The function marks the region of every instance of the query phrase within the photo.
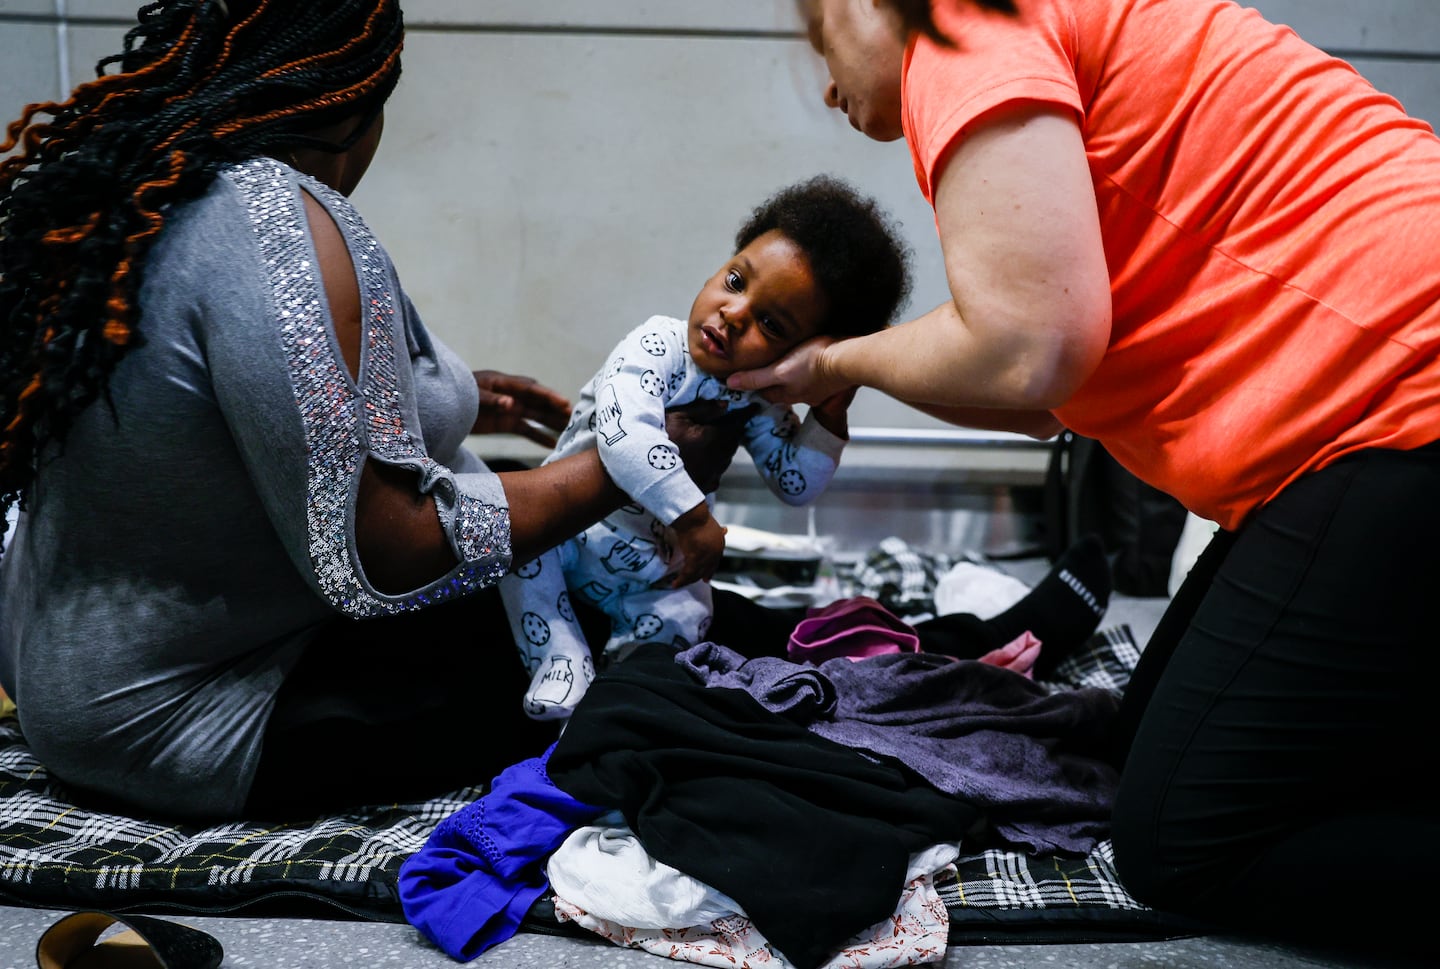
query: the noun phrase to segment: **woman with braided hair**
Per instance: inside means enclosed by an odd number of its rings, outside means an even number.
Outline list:
[[[494,584],[509,569],[618,508],[624,500],[591,451],[538,469],[493,473],[462,445],[468,433],[516,432],[548,444],[569,416],[568,401],[530,379],[468,369],[424,329],[385,252],[348,200],[380,142],[383,106],[399,78],[404,20],[396,0],[161,0],[143,6],[123,48],[62,103],[32,104],[8,130],[0,172],[0,512],[22,507],[0,563],[0,684],[17,704],[24,734],[41,760],[80,797],[150,814],[199,819],[290,813],[431,795],[489,779],[498,768],[541,751],[554,730],[523,715],[525,683]],[[734,445],[733,433],[675,419],[670,429],[701,486],[712,487]]]

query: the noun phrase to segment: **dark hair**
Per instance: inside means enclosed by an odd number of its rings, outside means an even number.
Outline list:
[[[165,224],[167,206],[201,196],[222,166],[299,147],[343,152],[368,127],[396,86],[404,29],[397,0],[160,0],[142,6],[120,52],[97,63],[95,79],[77,87],[67,101],[30,104],[8,129],[0,154],[20,149],[0,164],[0,515],[10,510],[33,479],[37,460],[49,441],[63,441],[74,419],[101,395],[119,359],[140,342],[138,298],[147,253]],[[348,143],[319,142],[306,134],[356,116],[365,119]]]
[[[811,271],[825,296],[828,310],[824,331],[839,336],[863,335],[885,328],[910,291],[909,249],[874,200],[862,196],[843,180],[824,174],[780,190],[755,209],[736,236],[735,247],[737,252],[766,232],[776,230],[795,243],[806,255]]]
[[[932,6],[938,0],[886,0],[884,1],[901,16],[907,34],[918,32],[945,46],[954,46],[954,40],[940,31],[934,21]],[[1014,0],[969,0],[980,6],[995,11],[1015,15],[1018,11]]]

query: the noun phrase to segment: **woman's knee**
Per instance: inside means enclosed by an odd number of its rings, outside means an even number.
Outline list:
[[[1197,752],[1185,735],[1190,720],[1175,717],[1176,710],[1170,707],[1145,721],[1123,768],[1112,811],[1111,836],[1115,868],[1122,885],[1137,900],[1154,908],[1194,915],[1202,912],[1207,898],[1223,898],[1227,879],[1243,868],[1246,857],[1258,849],[1270,824],[1238,795],[1246,784],[1217,770],[1216,760]]]
[[[1112,845],[1115,869],[1121,884],[1135,900],[1156,909],[1203,918],[1207,910],[1207,899],[1224,900],[1226,872],[1238,870],[1234,863],[1222,859],[1217,855],[1198,854],[1188,851],[1189,839],[1169,836],[1165,825],[1148,806],[1140,807],[1118,797],[1112,819]]]
[[[1164,907],[1161,902],[1167,895],[1166,872],[1159,862],[1158,835],[1154,809],[1132,789],[1136,786],[1123,778],[1112,813],[1111,837],[1115,869],[1122,885],[1136,900],[1153,907]]]

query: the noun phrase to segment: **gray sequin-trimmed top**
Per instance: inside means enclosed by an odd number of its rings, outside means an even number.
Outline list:
[[[122,359],[109,385],[115,408],[93,405],[77,421],[64,448],[44,465],[0,562],[0,683],[18,704],[24,733],[39,758],[61,780],[175,817],[233,816],[245,802],[275,691],[318,625],[342,614],[363,617],[416,609],[495,582],[510,565],[509,516],[500,481],[463,445],[477,409],[477,391],[468,367],[425,330],[382,247],[346,199],[277,162],[262,158],[226,169],[202,198],[176,208],[147,260],[140,327],[145,342]],[[353,539],[358,473],[368,458],[416,470],[421,490],[433,495],[460,566],[439,581],[400,597],[378,593],[362,573]],[[333,335],[303,207],[302,186],[326,206],[345,238],[361,289],[364,325],[359,380],[352,380]]]

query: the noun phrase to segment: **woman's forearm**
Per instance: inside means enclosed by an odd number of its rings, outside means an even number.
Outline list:
[[[363,469],[357,504],[356,535],[358,553],[370,583],[383,592],[400,595],[448,574],[458,563],[440,521],[433,496],[420,492],[415,471],[370,460]],[[513,567],[528,562],[543,551],[582,531],[631,500],[609,477],[596,450],[592,449],[533,468],[498,474],[509,505]],[[666,430],[691,478],[706,492],[713,491],[739,444],[741,423],[728,413],[725,401],[710,401],[666,413]]]
[[[1070,112],[1047,105],[1023,103],[998,110],[960,137],[939,172],[934,201],[950,299],[919,318],[869,336],[837,342],[824,350],[820,365],[834,369],[833,383],[858,383],[919,404],[1028,411],[1051,410],[1065,403],[1094,371],[1106,351],[1111,329],[1110,284],[1091,177],[1078,124]]]
[[[1023,411],[1047,410],[1064,402],[1078,383],[1057,341],[1031,338],[1028,332],[996,325],[981,329],[963,321],[954,302],[947,302],[922,316],[871,335],[838,341],[825,348],[820,365],[830,384],[868,386],[912,404],[959,408],[996,408]]]
[[[1063,430],[1064,426],[1051,412],[1042,410],[1017,410],[994,408],[956,407],[919,403],[906,401],[914,408],[939,419],[958,426],[982,430],[1001,431],[1021,434],[1040,440],[1051,438]]]
[[[358,554],[369,582],[381,592],[397,596],[421,587],[451,572],[459,564],[439,519],[433,495],[420,493],[414,471],[370,460],[362,472],[356,526]],[[596,451],[591,450],[532,469],[498,474],[509,504],[513,563],[520,564],[582,530],[622,505],[627,499],[606,474]]]
[[[499,477],[509,502],[513,559],[516,565],[528,561],[547,549],[580,532],[623,505],[628,499],[606,473],[597,451],[591,449],[529,470],[500,473]]]

